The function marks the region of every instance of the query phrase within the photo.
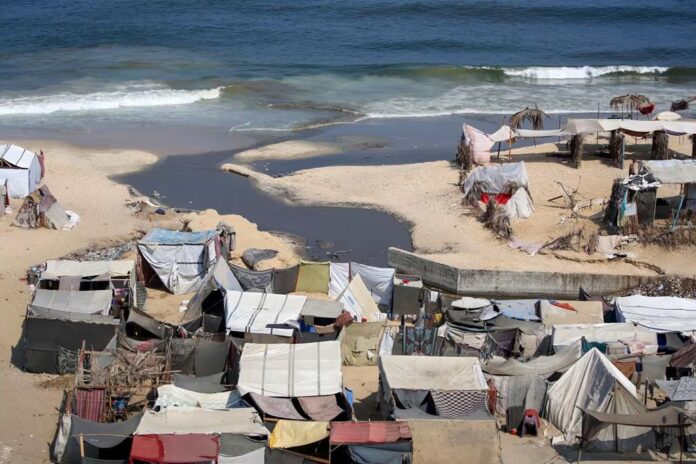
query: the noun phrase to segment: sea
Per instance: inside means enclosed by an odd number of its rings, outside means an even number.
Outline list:
[[[696,8],[689,0],[421,0],[166,1],[158,0],[41,0],[3,2],[0,35],[0,132],[62,137],[108,132],[145,134],[159,132],[175,153],[178,137],[184,145],[191,131],[226,142],[247,133],[289,133],[324,126],[387,118],[428,118],[446,115],[507,114],[533,104],[551,114],[608,112],[612,96],[637,92],[652,98],[659,110],[668,109],[671,101],[696,94]]]

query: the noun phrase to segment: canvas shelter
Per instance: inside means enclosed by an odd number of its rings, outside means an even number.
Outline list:
[[[393,280],[395,273],[395,269],[371,266],[353,262],[347,263],[332,263],[330,265],[329,297],[337,298],[349,284],[354,277],[360,276],[367,289],[376,303],[391,308],[393,289]]]
[[[224,331],[224,322],[225,296],[228,291],[242,291],[242,287],[230,267],[220,256],[213,267],[202,281],[200,287],[188,303],[185,318],[187,322],[193,323],[198,320],[206,332],[218,333]]]
[[[696,300],[676,297],[655,297],[639,295],[632,295],[625,297],[619,297],[615,299],[617,318],[618,323],[628,321],[641,325],[659,333],[671,332],[692,333],[696,330]]]
[[[299,318],[306,301],[308,297],[300,295],[280,295],[265,293],[228,291],[225,296],[225,311],[226,327],[228,331],[236,333],[244,333],[264,335],[272,335],[282,337],[292,337],[295,330],[299,325]]]
[[[525,219],[531,217],[535,211],[532,199],[529,193],[529,184],[527,172],[524,162],[518,162],[495,166],[479,166],[469,173],[462,186],[463,197],[473,203],[479,202],[488,203],[489,198],[493,198],[499,204],[504,206],[509,217]]]
[[[332,422],[329,441],[331,446],[331,460],[342,462],[342,457],[346,462],[393,463],[412,462],[412,434],[408,423],[404,421],[371,421],[369,422]]]
[[[516,376],[535,375],[544,377],[548,377],[557,372],[565,372],[579,360],[582,356],[582,347],[580,342],[576,341],[574,344],[567,346],[564,350],[549,356],[540,356],[532,359],[526,362],[521,362],[511,358],[507,359],[500,357],[494,357],[486,361],[482,365],[482,370],[488,374],[503,376]]]
[[[614,414],[632,414],[645,412],[645,407],[636,397],[636,388],[606,357],[594,347],[582,357],[577,363],[564,373],[548,391],[546,406],[549,421],[563,433],[566,441],[572,443],[582,432],[582,409]],[[633,449],[636,444],[650,445],[649,438],[644,437],[646,430],[628,428],[616,430],[610,427],[597,436],[595,445],[590,445],[589,448],[607,449],[602,443],[610,443],[613,450],[616,442],[620,442],[619,450]]]
[[[170,464],[180,463],[213,462],[218,463],[218,456],[220,447],[218,435],[196,434],[177,435],[167,434],[151,434],[149,435],[136,435],[133,440],[129,463]]]
[[[23,203],[13,223],[17,227],[29,229],[35,229],[40,227],[59,230],[71,228],[76,223],[75,219],[70,217],[68,213],[61,205],[50,191],[46,185],[38,188],[26,195]]]
[[[6,144],[8,145],[0,145],[0,178],[7,179],[7,185],[9,196],[15,198],[23,198],[35,191],[40,183],[42,176],[42,170],[39,156],[32,152],[16,145]]]
[[[343,387],[342,378],[340,344],[337,340],[325,342],[297,344],[261,344],[249,343],[245,344],[240,361],[240,373],[237,388],[242,394],[255,393],[262,396],[274,398],[312,397],[317,396],[334,395],[342,392]]]
[[[182,232],[158,228],[154,228],[138,242],[138,269],[145,284],[151,284],[155,278],[160,283],[169,291],[175,294],[184,294],[197,290],[210,269],[215,265],[219,253],[217,230],[211,230],[196,232]]]
[[[375,321],[380,319],[380,311],[372,296],[363,281],[360,275],[356,275],[350,282],[337,299],[343,306],[344,310],[348,312],[353,316],[354,320],[360,321],[364,320],[369,321]]]
[[[31,304],[28,308],[28,314],[37,317],[76,320],[104,320],[108,321],[114,318],[110,315],[112,299],[112,290],[80,291],[70,291],[37,289]]]
[[[158,412],[151,410],[146,410],[134,434],[138,435],[167,434],[183,435],[190,434],[217,434],[226,433],[249,436],[267,436],[269,433],[254,408],[238,408],[218,410],[195,407],[168,407]]]
[[[379,358],[380,380],[380,393],[383,414],[388,418],[404,419],[411,418],[426,418],[435,419],[439,417],[454,419],[465,418],[469,416],[488,416],[486,403],[488,388],[477,357],[402,356],[386,355]]]
[[[630,322],[621,322],[623,323],[577,324],[554,324],[552,330],[552,343],[555,350],[560,351],[584,338],[587,342],[604,343],[608,343],[617,342],[623,340],[637,340],[642,342],[646,346],[658,346],[658,341],[656,332],[639,325],[634,324]]]

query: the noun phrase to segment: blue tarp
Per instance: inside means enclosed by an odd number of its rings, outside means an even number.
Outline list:
[[[197,232],[184,232],[158,228],[154,228],[144,237],[140,241],[141,244],[159,244],[172,245],[195,244],[205,244],[218,233],[214,230],[212,230]]]

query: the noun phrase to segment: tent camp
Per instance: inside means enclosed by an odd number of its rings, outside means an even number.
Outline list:
[[[0,178],[5,178],[7,181],[9,196],[15,198],[24,198],[37,189],[42,177],[42,170],[39,156],[19,146],[7,144],[0,146]]]
[[[395,274],[395,269],[391,268],[382,268],[353,262],[347,263],[331,263],[330,266],[329,297],[337,298],[349,284],[351,280],[357,276],[360,276],[364,284],[376,303],[390,307],[393,293],[393,278]]]
[[[500,204],[505,206],[508,217],[525,219],[531,217],[535,211],[532,200],[529,194],[528,177],[524,161],[496,166],[480,166],[474,169],[465,179],[462,187],[463,197],[473,205],[480,201],[487,205],[490,197]]]
[[[365,285],[360,275],[356,275],[350,282],[337,299],[343,306],[344,309],[352,315],[355,320],[360,321],[364,319],[368,321],[375,321],[380,319],[380,310],[369,291]]]
[[[35,229],[41,227],[60,230],[72,228],[77,223],[78,217],[75,213],[68,213],[51,193],[47,186],[44,185],[26,196],[22,205],[13,223],[17,227],[28,229]]]
[[[582,432],[582,410],[589,410],[612,414],[629,414],[644,413],[647,409],[636,397],[636,388],[606,357],[594,347],[565,373],[559,379],[548,391],[546,407],[549,421],[562,432],[567,442],[572,443]],[[588,449],[605,450],[634,451],[639,444],[645,449],[654,443],[654,437],[644,429],[626,426],[617,428],[609,427],[601,431],[592,442],[584,444]]]
[[[185,315],[186,321],[192,321],[203,318],[207,315],[219,318],[216,322],[217,327],[206,331],[213,332],[220,332],[220,321],[224,318],[225,296],[228,291],[242,291],[242,287],[229,266],[222,257],[219,257],[211,270],[202,281],[199,288],[196,293],[189,301]],[[200,321],[205,326],[205,321]]]
[[[215,265],[218,255],[218,240],[217,231],[213,230],[198,232],[184,232],[155,228],[138,242],[138,265],[139,279],[147,285],[154,285],[161,284],[169,291],[175,294],[183,294],[197,290],[210,269]]]
[[[618,322],[630,321],[658,332],[672,332],[693,333],[696,329],[696,300],[676,297],[654,297],[639,295],[633,295],[625,297],[619,297],[615,299],[617,318]]]
[[[380,381],[380,394],[384,418],[407,419],[423,418],[434,419],[440,418],[459,419],[470,417],[489,417],[486,404],[488,388],[477,358],[469,357],[404,356],[387,355],[379,357]]]
[[[226,327],[230,332],[280,336],[281,337],[292,337],[307,297],[300,295],[280,295],[264,293],[232,291],[228,291],[225,296],[225,309]]]
[[[588,342],[593,343],[609,343],[621,341],[638,340],[642,342],[646,346],[658,346],[657,333],[644,327],[629,322],[621,323],[581,324],[555,324],[552,329],[552,343],[555,350],[560,351],[569,345],[573,345],[583,338]]]

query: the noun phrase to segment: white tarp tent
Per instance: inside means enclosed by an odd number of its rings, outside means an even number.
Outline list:
[[[215,239],[217,234],[216,230],[211,230],[199,232],[184,232],[155,228],[138,242],[138,249],[141,256],[158,276],[165,287],[174,294],[183,294],[197,290],[202,280],[215,263],[217,256]]]
[[[588,352],[569,369],[558,380],[548,391],[546,407],[549,421],[562,432],[567,442],[574,442],[576,436],[580,436],[582,431],[582,412],[580,408],[603,412],[613,413],[612,407],[615,388],[624,388],[631,396],[636,397],[636,388],[601,352],[594,348]]]
[[[592,134],[598,132],[608,132],[616,130],[636,135],[646,135],[656,131],[664,131],[671,135],[683,135],[696,133],[696,122],[692,121],[669,121],[618,119],[569,119],[566,124],[565,131],[569,134]]]
[[[342,391],[341,353],[339,340],[322,342],[298,344],[259,344],[249,343],[245,344],[240,361],[240,370],[237,388],[241,394],[254,393],[269,397],[282,397],[286,398],[312,396],[332,395]]]
[[[396,270],[392,268],[383,268],[353,262],[349,263],[330,263],[329,297],[337,298],[345,289],[349,284],[351,279],[359,275],[375,302],[390,307],[392,298],[393,288],[393,278]]]
[[[236,332],[273,335],[291,337],[296,326],[307,297],[302,295],[282,295],[252,292],[228,291],[225,296],[225,308],[226,326],[229,331]]]
[[[512,196],[505,205],[509,218],[529,218],[535,211],[532,200],[528,193],[528,177],[524,161],[496,166],[477,166],[466,178],[462,187],[463,195],[466,199],[472,191],[475,185],[481,192],[494,195],[507,192],[512,185],[518,187],[517,191],[511,192]],[[476,197],[476,201],[481,200]]]
[[[221,434],[225,433],[249,436],[265,436],[270,433],[263,424],[256,410],[252,408],[239,408],[224,410],[215,410],[196,407],[169,407],[157,412],[150,410],[146,410],[134,434],[138,435],[159,434]]]
[[[45,278],[57,278],[70,276],[79,277],[101,276],[103,275],[111,277],[125,277],[135,273],[135,262],[131,260],[95,261],[57,260],[50,260],[46,262],[46,268],[40,277]]]
[[[90,319],[91,316],[109,316],[112,299],[112,290],[84,291],[72,291],[37,289],[31,304],[29,306],[29,313],[34,316],[62,319]]]
[[[460,391],[487,391],[488,389],[478,358],[472,357],[407,356],[397,355],[387,355],[379,357],[379,363],[382,381],[388,389]]]
[[[641,326],[628,322],[622,323],[580,324],[557,324],[553,326],[552,333],[552,343],[555,350],[561,350],[569,345],[575,344],[583,337],[590,342],[607,343],[616,342],[620,340],[629,340],[636,339],[641,341],[646,345],[657,345],[657,333]]]
[[[630,321],[660,332],[691,332],[696,331],[696,300],[692,299],[673,297],[654,297],[639,295],[615,298],[618,322]]]
[[[368,321],[374,321],[379,320],[381,314],[378,307],[364,283],[360,275],[356,275],[340,295],[337,299],[343,306],[344,310],[348,311],[358,322],[364,318]]]
[[[643,167],[652,174],[654,178],[662,184],[673,184],[696,183],[696,160],[680,160],[672,159],[670,160],[649,160],[644,162]]]
[[[484,363],[482,369],[488,374],[503,376],[520,376],[531,375],[547,377],[557,372],[564,372],[572,366],[582,355],[582,345],[578,339],[572,345],[565,347],[565,349],[553,355],[547,356],[540,356],[524,363],[511,358],[507,359],[501,357],[495,356]]]
[[[178,387],[172,384],[157,386],[157,398],[155,403],[155,407],[167,408],[168,407],[196,407],[212,409],[227,409],[229,406],[231,391],[226,391],[215,393],[201,393]]]
[[[5,178],[8,182],[9,196],[16,198],[23,198],[36,190],[41,180],[41,167],[38,156],[32,152],[18,146],[8,144],[0,146],[0,178]]]

